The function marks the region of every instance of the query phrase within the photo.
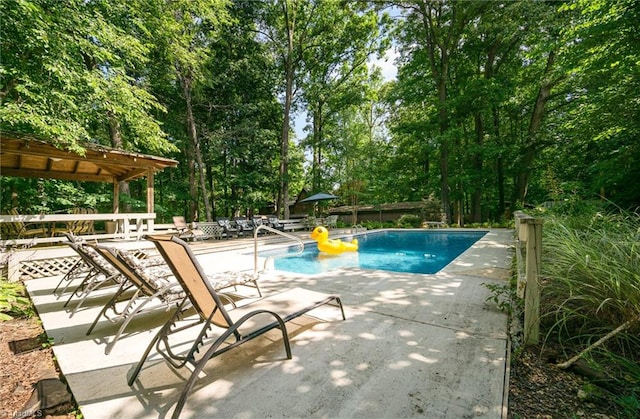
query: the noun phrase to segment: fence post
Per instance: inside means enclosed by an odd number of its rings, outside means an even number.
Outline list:
[[[542,219],[531,218],[527,220],[527,231],[526,260],[526,280],[525,299],[524,342],[526,345],[531,344],[537,344],[539,340],[539,330],[540,326],[539,322],[540,312],[540,292],[539,275],[541,263],[542,243]]]
[[[524,345],[539,343],[540,291],[539,276],[541,263],[542,243],[542,230],[543,220],[529,216],[521,212],[516,212],[515,217],[516,224],[517,244],[516,249],[518,278],[517,289],[518,298],[524,298],[525,302],[524,325]]]

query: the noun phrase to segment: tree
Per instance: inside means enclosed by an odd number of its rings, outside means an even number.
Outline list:
[[[354,11],[357,5],[345,4],[335,1],[277,0],[272,0],[265,9],[260,26],[260,32],[278,60],[282,73],[281,86],[282,90],[281,95],[283,106],[283,119],[280,143],[280,162],[279,173],[280,185],[276,208],[278,212],[283,212],[285,218],[289,218],[289,209],[287,203],[289,199],[289,138],[291,114],[300,99],[300,92],[303,87],[303,80],[308,74],[307,86],[317,81],[321,74],[327,75],[334,70],[341,71],[336,63],[344,64],[340,59],[350,60],[354,57],[358,57],[358,52],[350,45],[346,53],[339,49],[347,47],[344,29],[354,22],[357,16]],[[350,28],[366,27],[369,16],[365,15],[357,26]],[[333,40],[336,28],[341,35]],[[357,68],[352,62],[345,67]],[[316,117],[321,117],[321,113],[315,112]],[[364,43],[369,42],[370,38],[365,38]],[[313,106],[319,105],[314,99]],[[322,108],[326,100],[322,99]],[[321,99],[319,94],[315,99]]]
[[[375,53],[380,54],[387,46],[385,39],[381,38],[378,29],[380,20],[376,11],[372,9],[362,9],[358,3],[342,4],[335,2],[323,2],[317,11],[313,23],[314,33],[317,33],[315,43],[307,49],[304,58],[303,97],[310,115],[312,133],[306,144],[312,149],[312,190],[317,191],[325,187],[321,185],[323,162],[323,148],[332,146],[324,144],[325,140],[324,132],[325,126],[332,123],[332,119],[336,114],[361,103],[365,100],[364,94],[368,88],[368,59]]]
[[[452,215],[449,176],[449,153],[451,138],[447,132],[450,126],[450,111],[448,91],[449,73],[452,58],[459,47],[466,26],[477,14],[484,7],[484,3],[466,2],[426,1],[421,0],[413,2],[403,2],[399,4],[408,11],[406,24],[403,28],[403,34],[405,45],[412,50],[408,54],[423,63],[435,86],[437,93],[437,109],[438,113],[440,186],[443,211],[449,223]]]
[[[623,207],[635,208],[640,205],[640,186],[637,181],[640,175],[640,145],[637,139],[640,135],[640,69],[640,46],[637,33],[637,23],[640,18],[640,9],[636,1],[628,0],[615,1],[609,0],[587,1],[580,0],[566,3],[562,8],[575,17],[572,25],[563,25],[562,32],[564,42],[561,52],[565,58],[563,66],[571,92],[569,97],[572,105],[569,109],[561,108],[556,114],[560,134],[564,140],[555,151],[568,158],[555,168],[562,179],[579,180],[588,195],[607,197]]]
[[[81,141],[96,141],[123,149],[157,153],[173,150],[155,115],[164,110],[136,71],[148,62],[148,49],[141,39],[137,22],[137,5],[123,1],[79,1],[57,2],[37,0],[3,3],[2,48],[3,57],[0,71],[2,75],[0,122],[4,129],[36,134],[51,139],[55,144],[82,153]],[[128,183],[120,182],[122,193],[128,195]],[[119,202],[114,202],[114,210],[118,209]]]
[[[204,154],[212,205],[216,205],[221,215],[230,216],[242,210],[251,214],[257,209],[265,207],[274,200],[278,180],[274,173],[273,162],[278,156],[281,109],[276,97],[276,90],[278,74],[273,57],[267,53],[266,44],[256,37],[256,19],[264,6],[262,2],[241,2],[234,2],[229,10],[234,19],[231,24],[222,28],[220,35],[210,45],[211,50],[206,68],[211,77],[206,79],[198,112],[202,125]]]
[[[200,88],[205,76],[203,67],[207,61],[210,43],[218,34],[221,27],[229,22],[230,17],[227,12],[228,2],[224,0],[208,0],[195,2],[188,0],[179,0],[168,2],[161,0],[154,0],[152,14],[150,18],[154,20],[154,31],[152,35],[156,45],[155,55],[160,58],[161,75],[170,74],[180,88],[179,94],[183,101],[184,113],[183,121],[188,142],[186,157],[188,168],[190,198],[188,219],[197,220],[197,197],[199,188],[204,205],[207,221],[212,221],[212,212],[206,182],[205,168],[201,150],[201,145],[194,113],[194,94]]]
[[[107,3],[98,1],[87,2],[78,0],[63,2],[35,0],[3,3],[3,23],[0,28],[2,43],[2,61],[0,65],[2,75],[0,119],[3,128],[41,135],[75,151],[80,151],[80,141],[109,140],[109,126],[118,123],[123,134],[123,147],[153,152],[167,151],[171,148],[153,113],[162,111],[162,107],[148,91],[146,85],[135,78],[134,69],[146,63],[148,49],[134,34],[128,31],[130,23],[122,20],[118,13],[129,3],[124,1]],[[116,12],[116,19],[109,12]]]

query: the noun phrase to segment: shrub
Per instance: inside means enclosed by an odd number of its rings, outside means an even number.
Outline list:
[[[625,326],[604,344],[589,351],[584,357],[594,369],[599,370],[620,396],[618,404],[626,410],[636,411],[640,398],[640,219],[637,214],[609,214],[597,213],[590,216],[585,214],[569,217],[551,217],[545,220],[543,231],[543,255],[542,275],[543,279],[541,315],[547,330],[546,339],[554,338],[565,347],[567,353],[579,352],[621,326]]]
[[[403,228],[417,228],[421,227],[421,220],[419,216],[411,214],[404,214],[399,218],[397,222],[397,226]]]
[[[29,317],[34,314],[31,302],[27,296],[24,286],[20,283],[15,283],[9,282],[3,279],[0,279],[0,321],[9,320],[15,317]]]
[[[637,216],[617,215],[605,215],[598,213],[589,219],[583,217],[567,219],[553,218],[545,221],[543,247],[544,262],[542,268],[542,273],[548,280],[544,289],[544,300],[551,304],[548,308],[558,322],[553,329],[559,331],[565,330],[562,324],[570,323],[575,325],[585,332],[594,332],[603,328],[613,329],[628,320],[640,318],[640,223]]]

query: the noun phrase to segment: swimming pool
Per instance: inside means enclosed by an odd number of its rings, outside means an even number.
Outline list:
[[[354,237],[359,240],[359,252],[346,252],[340,255],[329,255],[319,252],[315,242],[305,243],[305,251],[299,255],[274,258],[274,269],[303,274],[316,274],[342,268],[357,268],[412,273],[432,274],[439,271],[485,235],[488,231],[429,231],[407,230],[383,230],[342,238],[349,241]],[[283,250],[259,253],[264,257],[282,254]],[[295,253],[297,248],[291,247],[288,252]]]

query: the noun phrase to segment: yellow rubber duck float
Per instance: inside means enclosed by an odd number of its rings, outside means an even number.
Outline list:
[[[314,229],[310,235],[311,239],[316,240],[319,251],[330,254],[340,254],[349,251],[353,252],[358,250],[358,243],[357,239],[353,239],[351,242],[347,242],[339,240],[330,239],[328,238],[329,232],[324,226],[319,226]]]

